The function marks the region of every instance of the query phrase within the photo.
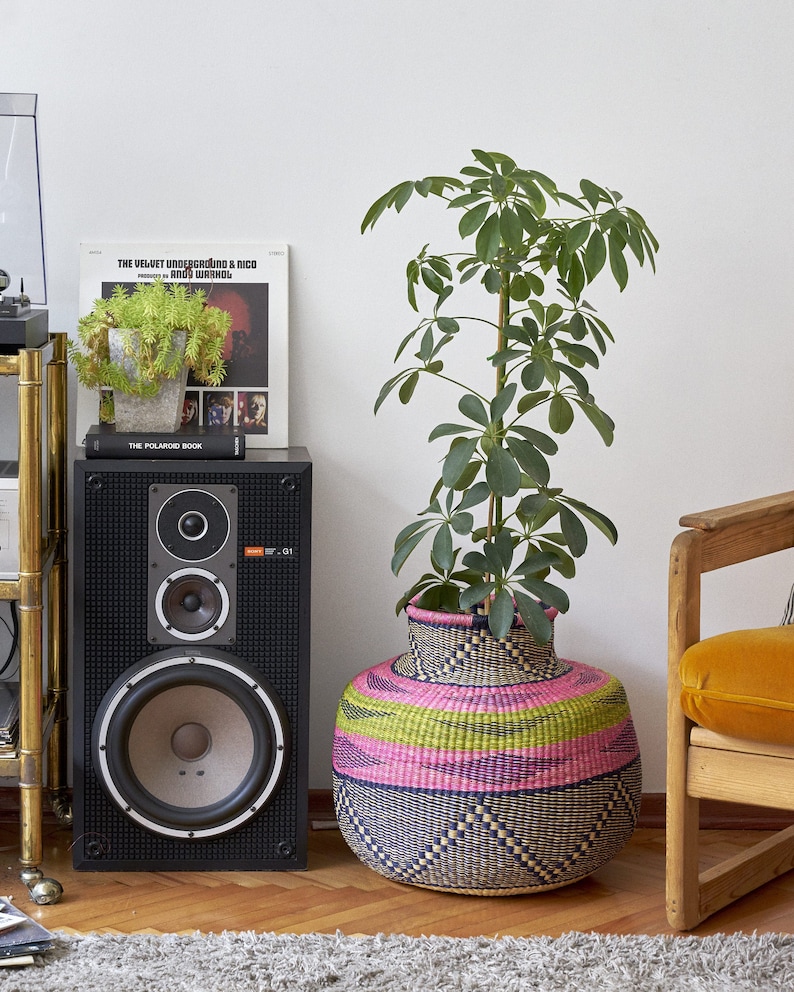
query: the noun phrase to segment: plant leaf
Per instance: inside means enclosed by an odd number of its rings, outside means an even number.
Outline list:
[[[628,281],[628,267],[623,252],[623,248],[625,243],[621,237],[610,230],[608,239],[610,267],[613,275],[622,293]]]
[[[566,433],[570,429],[574,418],[573,409],[567,398],[560,393],[556,393],[551,400],[549,410],[549,425],[553,432],[560,434]]]
[[[558,564],[559,559],[556,549],[554,551],[536,552],[532,552],[519,567],[514,573],[524,576],[542,576],[541,573],[545,574],[551,568]]]
[[[587,240],[590,233],[591,225],[591,220],[583,220],[568,229],[566,236],[566,244],[569,252],[573,255]]]
[[[459,598],[459,604],[462,609],[468,609],[479,604],[489,597],[495,588],[495,582],[481,582],[470,586],[462,591]]]
[[[545,313],[545,325],[547,329],[563,315],[564,311],[562,306],[557,303],[551,303],[548,307]]]
[[[492,633],[496,638],[501,639],[505,637],[513,624],[515,616],[515,610],[512,597],[508,590],[502,589],[497,593],[492,602],[488,616],[488,624]]]
[[[453,488],[466,469],[477,447],[478,440],[476,438],[470,439],[456,438],[453,442],[443,464],[442,475],[443,484],[448,488]]]
[[[425,527],[424,529],[417,531],[411,536],[402,541],[399,546],[395,551],[391,560],[391,569],[394,575],[398,575],[403,565],[408,557],[425,536],[433,528],[429,527]]]
[[[425,520],[417,520],[407,525],[399,532],[394,541],[394,549],[396,550],[403,542],[405,540],[419,530],[428,526],[428,522]]]
[[[502,419],[512,403],[517,389],[517,385],[514,381],[506,385],[499,391],[490,404],[490,421],[496,423]]]
[[[474,518],[473,514],[466,512],[457,512],[451,517],[450,524],[455,533],[462,535],[470,534],[474,526]]]
[[[457,209],[467,207],[480,202],[487,197],[487,193],[476,191],[463,194],[449,201],[448,207]]]
[[[487,153],[479,149],[473,149],[472,152],[476,160],[486,167],[491,173],[495,173],[497,170],[496,164],[493,158]]]
[[[492,544],[498,554],[501,565],[502,571],[505,575],[510,569],[513,558],[513,545],[512,532],[506,528],[497,532],[493,538]]]
[[[486,482],[480,482],[471,487],[464,495],[458,507],[459,511],[464,510],[476,505],[480,504],[490,497],[490,488]]]
[[[465,469],[454,485],[454,489],[459,492],[467,491],[473,484],[482,467],[483,463],[477,459],[473,459]]]
[[[501,213],[500,220],[500,232],[502,240],[510,247],[516,250],[520,250],[523,242],[523,226],[518,216],[513,209],[508,206],[504,206]]]
[[[456,612],[458,607],[457,587],[441,582],[435,582],[422,592],[417,601],[417,606],[421,609],[442,612]],[[404,597],[404,601],[410,602],[411,597]]]
[[[522,302],[528,299],[531,293],[530,285],[525,275],[520,274],[512,277],[510,281],[510,298],[517,302]]]
[[[385,210],[397,201],[398,194],[401,194],[401,205],[398,209],[398,211],[410,195],[410,192],[405,197],[404,190],[408,186],[411,192],[413,191],[413,183],[409,182],[405,182],[397,185],[375,201],[366,213],[361,225],[361,233],[364,233],[368,227],[372,227]]]
[[[571,296],[574,300],[578,300],[584,288],[586,281],[585,271],[578,254],[573,254],[570,259],[566,283],[570,291]]]
[[[498,253],[500,243],[499,215],[493,212],[485,221],[478,232],[475,244],[475,250],[477,258],[484,263],[490,263]]]
[[[547,498],[545,504],[539,508],[535,508],[534,502],[528,513],[534,516],[534,529],[536,530],[543,526],[558,513],[560,504],[554,499]],[[531,500],[535,497],[526,497],[525,499]],[[525,502],[522,500],[522,507]]]
[[[407,203],[415,189],[414,183],[410,181],[406,181],[397,187],[393,200],[393,204],[398,214]]]
[[[396,385],[402,378],[404,373],[400,373],[399,375],[393,377],[382,386],[374,407],[374,413],[376,414],[385,400],[392,391]]]
[[[613,545],[618,541],[618,534],[617,529],[612,521],[599,511],[579,501],[572,498],[568,497],[568,502],[573,506],[595,526],[600,532],[604,534]]]
[[[479,398],[472,394],[466,394],[459,401],[458,408],[463,415],[484,427],[488,427],[491,421],[490,417],[483,403]]]
[[[577,311],[571,317],[569,324],[570,333],[574,340],[579,341],[583,340],[587,334],[587,330],[584,318],[581,313]]]
[[[567,594],[560,588],[550,583],[537,579],[528,577],[521,581],[522,586],[544,603],[557,609],[561,612],[567,612],[570,604]]]
[[[476,572],[483,574],[487,573],[490,568],[489,562],[485,555],[477,551],[467,552],[463,559],[463,564]]]
[[[559,512],[561,527],[567,545],[573,557],[581,557],[585,552],[587,545],[587,532],[579,517],[567,506],[561,504]]]
[[[519,401],[517,408],[520,414],[526,413],[546,400],[552,393],[548,390],[544,390],[525,394]]]
[[[440,295],[445,289],[444,283],[438,273],[430,265],[422,265],[420,271],[422,280],[427,288],[436,295]]]
[[[512,433],[520,435],[522,437],[545,454],[550,455],[556,454],[558,450],[558,446],[555,440],[548,435],[538,430],[521,425],[516,425],[511,428]]]
[[[573,359],[582,364],[587,364],[595,368],[599,368],[599,359],[595,352],[586,346],[576,343],[569,343],[559,342],[558,347],[559,351],[569,359]]]
[[[614,440],[614,423],[609,416],[593,403],[583,399],[576,401],[588,419],[596,429],[607,447],[611,446]]]
[[[576,568],[574,559],[560,547],[556,547],[552,544],[542,540],[538,540],[538,546],[541,550],[553,552],[559,560],[551,567],[565,578],[572,579],[576,573]]]
[[[498,269],[491,266],[486,269],[483,277],[482,282],[488,292],[495,295],[501,291],[502,285],[502,276]]]
[[[556,362],[556,367],[571,380],[580,398],[584,401],[589,395],[589,384],[583,375],[577,369],[560,362]],[[584,408],[585,403],[580,403],[580,407]],[[574,398],[575,403],[580,399]]]
[[[464,213],[459,222],[458,229],[461,237],[466,238],[481,228],[488,215],[491,205],[488,201],[481,203]]]
[[[500,445],[494,445],[489,453],[486,465],[486,480],[491,489],[497,497],[511,497],[517,493],[521,484],[521,473],[515,460],[509,452]]]
[[[416,259],[412,259],[407,265],[406,270],[407,290],[407,296],[410,304],[413,309],[418,312],[418,306],[416,298],[416,286],[419,280],[420,264]]]
[[[419,372],[414,370],[408,377],[401,386],[399,392],[399,396],[400,402],[406,405],[412,397],[419,380]]]
[[[468,432],[472,429],[470,426],[447,423],[438,425],[432,430],[428,438],[428,443],[441,437],[460,434]]]
[[[539,389],[545,379],[545,367],[542,361],[535,360],[526,364],[522,369],[521,378],[522,384],[527,391],[533,392]]]
[[[454,566],[454,557],[452,535],[449,524],[444,523],[439,527],[433,540],[432,553],[434,559],[443,570],[448,571]]]
[[[611,199],[605,190],[585,178],[580,181],[580,188],[585,198],[595,211],[598,205],[602,199],[607,202],[611,202]]]
[[[548,463],[544,457],[529,441],[513,437],[508,437],[506,442],[511,453],[523,471],[539,486],[544,486],[548,484],[550,477],[550,471]]]
[[[519,613],[527,630],[539,645],[545,645],[551,639],[552,631],[552,624],[541,605],[533,598],[518,590],[514,590],[514,596]]]
[[[504,565],[500,553],[493,543],[487,541],[483,546],[483,552],[487,562],[488,570],[497,576],[501,576],[504,571]]]
[[[454,318],[442,316],[437,318],[437,325],[440,331],[446,335],[452,335],[458,332],[460,328],[458,321]]]
[[[490,358],[491,364],[496,368],[503,368],[509,363],[525,357],[529,354],[525,349],[509,348],[502,351],[498,352]]]

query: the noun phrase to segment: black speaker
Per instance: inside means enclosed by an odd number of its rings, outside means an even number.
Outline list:
[[[74,867],[86,870],[287,870],[307,867],[309,634],[311,465],[306,449],[248,451],[245,460],[192,461],[89,459],[74,463]]]

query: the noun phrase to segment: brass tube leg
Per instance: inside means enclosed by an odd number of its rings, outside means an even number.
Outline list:
[[[67,409],[67,372],[66,335],[55,335],[54,357],[47,367],[48,411],[48,527],[49,539],[55,550],[48,582],[48,679],[49,695],[54,705],[54,720],[47,751],[48,786],[54,811],[62,825],[71,825],[72,815],[66,791],[68,782],[67,661],[66,647],[68,632],[67,578],[66,445]]]
[[[65,790],[67,766],[66,703],[67,678],[65,649],[67,629],[66,570],[66,472],[65,449],[66,415],[66,336],[58,333],[42,348],[22,348],[12,369],[18,377],[19,580],[9,584],[19,609],[19,729],[16,760],[20,807],[20,876],[38,905],[58,901],[63,889],[55,879],[42,878],[43,840],[42,836],[45,711],[50,739],[48,746],[48,783],[53,791]],[[48,567],[46,673],[43,638],[45,562]],[[45,385],[42,373],[46,369],[47,423],[43,423]],[[44,473],[46,477],[46,520],[44,514]],[[43,449],[46,437],[46,460]]]
[[[42,529],[41,517],[42,497],[42,354],[35,350],[22,350],[20,354],[20,371],[18,389],[20,443],[19,464],[20,598],[19,602],[20,704],[19,752],[20,758],[21,851],[20,862],[25,868],[38,867],[42,860],[41,816],[42,806]]]

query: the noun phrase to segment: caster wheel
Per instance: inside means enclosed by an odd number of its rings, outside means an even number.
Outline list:
[[[41,871],[37,869],[24,869],[20,875],[21,879],[28,888],[31,900],[38,905],[49,905],[57,903],[63,894],[63,887],[57,880],[43,876]]]
[[[43,877],[29,888],[31,900],[38,905],[50,905],[58,903],[63,893],[63,887],[58,881],[52,878]]]

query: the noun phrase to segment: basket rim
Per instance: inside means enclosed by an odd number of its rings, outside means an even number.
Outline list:
[[[408,619],[431,624],[482,629],[488,625],[488,616],[475,611],[477,607],[472,607],[469,611],[458,613],[453,613],[431,610],[421,609],[415,605],[419,598],[417,595],[405,608]],[[541,603],[549,620],[553,622],[559,612],[555,607],[547,606]],[[520,616],[516,611],[513,627],[524,628],[525,626]]]

